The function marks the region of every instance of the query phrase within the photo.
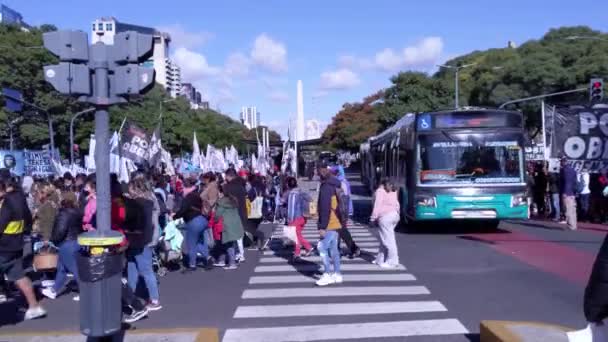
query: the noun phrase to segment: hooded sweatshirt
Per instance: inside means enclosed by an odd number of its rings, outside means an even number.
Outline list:
[[[318,211],[319,215],[318,228],[320,230],[338,230],[342,228],[338,217],[336,211],[338,207],[338,201],[336,195],[336,189],[341,187],[341,183],[335,176],[329,176],[328,178],[322,181],[319,194],[318,203]]]

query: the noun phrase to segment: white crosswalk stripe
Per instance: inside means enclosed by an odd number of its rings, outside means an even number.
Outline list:
[[[435,336],[468,334],[468,330],[459,320],[448,316],[449,312],[444,304],[432,298],[430,290],[424,285],[402,265],[393,269],[384,269],[368,262],[375,255],[365,255],[352,259],[341,257],[341,268],[344,284],[319,287],[314,285],[323,269],[321,256],[304,257],[300,262],[290,263],[293,253],[293,245],[284,247],[282,239],[278,238],[269,243],[271,249],[262,253],[246,288],[241,295],[241,303],[235,310],[231,327],[224,333],[223,342],[255,342],[359,340],[374,341],[384,338],[395,338],[416,341],[416,336]],[[378,253],[380,243],[376,231],[360,224],[351,224],[348,229],[360,249],[368,253]],[[302,234],[314,246],[320,240],[315,221],[310,219]],[[333,317],[341,317],[338,324],[328,324],[326,320]],[[284,229],[280,226],[275,230],[274,237],[281,237]]]

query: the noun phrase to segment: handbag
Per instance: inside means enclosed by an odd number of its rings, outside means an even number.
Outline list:
[[[296,226],[284,226],[283,229],[283,240],[292,243],[297,243],[298,241],[296,230]]]
[[[257,196],[251,203],[251,208],[250,212],[248,216],[249,219],[258,219],[262,218],[263,199],[261,196]]]
[[[41,271],[52,270],[57,268],[58,260],[58,255],[57,250],[54,246],[46,245],[44,247],[40,248],[34,256],[33,267],[35,271]]]

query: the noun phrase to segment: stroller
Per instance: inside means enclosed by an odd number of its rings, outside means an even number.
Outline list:
[[[162,232],[154,252],[153,265],[156,270],[156,274],[160,277],[164,277],[167,273],[169,269],[174,269],[178,270],[181,268],[183,235],[178,227],[183,225],[183,219],[170,221]]]

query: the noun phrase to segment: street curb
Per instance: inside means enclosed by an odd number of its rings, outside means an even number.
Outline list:
[[[538,322],[520,321],[505,321],[485,320],[480,322],[480,342],[528,342],[539,341],[537,335],[532,339],[527,338],[525,334],[517,333],[514,329],[515,327],[536,329],[545,331],[549,334],[562,334],[568,341],[565,332],[575,330],[562,326]]]
[[[184,333],[198,333],[194,339],[193,342],[220,342],[219,329],[215,328],[200,328],[196,329],[182,328],[177,328],[173,329],[136,329],[123,331],[125,336],[142,335],[159,335],[159,336]],[[75,337],[82,336],[85,341],[86,337],[79,333],[74,331],[42,331],[40,332],[30,332],[0,333],[0,342],[6,341],[10,341],[10,337],[20,337],[24,338],[29,337],[36,338],[36,341],[41,341],[45,337]],[[8,338],[9,340],[4,340]]]

